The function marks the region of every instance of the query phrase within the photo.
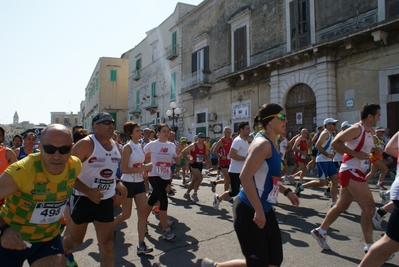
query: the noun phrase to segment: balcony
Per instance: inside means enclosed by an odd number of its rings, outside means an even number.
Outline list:
[[[138,81],[141,77],[140,73],[140,69],[137,69],[133,71],[133,80]]]
[[[145,109],[151,113],[149,114],[153,114],[156,113],[158,109],[158,105],[156,99],[151,99],[150,103],[145,106],[144,105],[144,109]]]
[[[179,46],[177,44],[174,44],[170,45],[170,46],[166,48],[166,59],[168,60],[172,60],[177,57],[178,57]]]
[[[141,110],[137,109],[133,111],[130,111],[129,113],[134,115],[136,117],[134,118],[139,118],[142,112]]]
[[[200,70],[198,71],[193,73],[183,78],[182,85],[182,93],[188,93],[193,97],[203,97],[209,94],[209,90],[212,86],[211,79],[212,79],[211,75],[211,71],[207,70]]]

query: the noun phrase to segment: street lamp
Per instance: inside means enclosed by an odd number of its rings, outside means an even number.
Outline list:
[[[173,110],[167,110],[165,115],[169,117],[169,119],[172,119],[172,129],[173,131],[177,131],[177,126],[175,130],[175,120],[177,123],[178,118],[182,112],[180,108],[177,108],[177,106],[176,102],[171,102],[170,104],[170,108]]]

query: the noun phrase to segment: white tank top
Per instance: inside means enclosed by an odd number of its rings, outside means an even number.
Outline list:
[[[360,135],[356,139],[346,142],[346,146],[350,149],[363,152],[369,155],[374,145],[374,140],[371,131],[367,132],[362,124],[357,123],[360,127],[361,131]],[[341,166],[340,167],[340,172],[352,169],[357,169],[363,172],[365,172],[368,168],[371,160],[367,157],[364,161],[346,154],[344,154]]]
[[[399,200],[399,152],[398,150],[397,163],[397,169],[396,173],[397,173],[394,181],[391,187],[390,192],[390,199],[393,200]],[[399,137],[398,139],[398,148],[399,146]]]
[[[329,132],[330,131],[324,130],[328,132],[328,136],[327,141],[326,139],[322,145],[323,149],[329,154],[332,154],[332,148],[331,144],[333,139],[333,135]],[[320,152],[318,150],[316,158],[316,162],[328,162],[332,161],[332,159],[326,156]]]
[[[110,152],[105,150],[95,137],[93,133],[92,135],[88,136],[93,140],[94,146],[93,152],[88,158],[82,165],[82,170],[78,177],[82,182],[90,188],[102,188],[103,197],[102,200],[109,199],[115,195],[115,177],[121,157],[119,150],[115,142],[111,139],[113,146]],[[75,189],[73,194],[84,196],[84,194]]]
[[[171,172],[171,167],[173,159],[177,157],[176,150],[176,146],[172,143],[168,141],[166,142],[161,142],[158,140],[148,143],[144,148],[144,154],[151,153],[151,161],[153,166],[149,176],[158,176],[165,180],[169,180]]]
[[[144,154],[142,145],[139,143],[135,144],[132,140],[130,140],[129,144],[130,148],[131,146],[132,152],[130,155],[129,160],[128,167],[133,168],[141,168],[145,159],[145,155]],[[139,172],[141,173],[123,173],[121,179],[122,180],[128,182],[132,182],[136,183],[144,181],[143,176],[143,172]]]

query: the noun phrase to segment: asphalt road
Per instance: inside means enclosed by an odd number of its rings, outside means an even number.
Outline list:
[[[163,240],[161,236],[161,227],[157,218],[151,214],[149,218],[149,234],[146,238],[146,243],[154,248],[154,252],[148,256],[136,256],[137,239],[135,210],[130,219],[120,225],[117,230],[117,239],[115,245],[115,258],[116,266],[125,267],[151,266],[184,267],[201,266],[202,259],[206,257],[219,261],[224,261],[243,257],[233,227],[232,204],[226,201],[221,202],[219,210],[215,210],[212,206],[213,196],[209,182],[216,177],[212,176],[204,179],[198,194],[200,201],[196,203],[187,202],[183,197],[185,189],[180,179],[173,182],[177,194],[170,198],[168,213],[175,223],[172,228],[177,237],[170,241]],[[318,267],[357,266],[362,260],[364,243],[360,227],[360,210],[355,201],[334,223],[328,231],[328,241],[331,251],[323,251],[309,233],[314,227],[319,226],[330,206],[330,199],[323,197],[324,188],[318,189],[307,189],[301,194],[300,207],[294,207],[289,204],[288,199],[281,194],[276,208],[276,212],[283,240],[284,258],[282,266],[313,266]],[[99,266],[99,251],[95,234],[94,227],[90,225],[84,242],[74,253],[76,260],[81,267]],[[380,206],[379,191],[370,183],[376,205]],[[399,266],[399,252],[396,257],[382,266]],[[383,232],[375,230],[374,237],[377,241]],[[223,185],[217,185],[217,193],[222,193]],[[390,185],[393,180],[387,177],[386,184]],[[383,229],[387,224],[387,218],[383,223]]]

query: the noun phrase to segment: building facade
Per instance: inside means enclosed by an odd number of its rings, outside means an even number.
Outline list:
[[[195,8],[195,6],[186,4],[178,3],[173,13],[167,18],[157,27],[146,32],[146,38],[133,48],[122,55],[122,58],[129,58],[129,102],[129,119],[140,123],[142,127],[153,127],[162,122],[173,124],[165,114],[170,107],[170,102],[176,102],[178,106],[182,104],[180,98],[181,66],[180,68],[181,56],[181,34],[176,26],[176,22]],[[178,127],[180,122],[175,122]],[[180,127],[178,131],[183,131]]]
[[[82,125],[81,117],[81,113],[79,112],[75,114],[72,112],[51,112],[51,124],[55,123],[60,124],[67,126],[70,130],[72,130],[74,126],[81,125]]]
[[[229,126],[236,132],[239,121],[251,121],[262,104],[272,102],[282,105],[286,110],[288,117],[287,133],[289,137],[295,134],[298,127],[302,125],[314,131],[328,117],[355,122],[359,120],[359,111],[364,103],[372,101],[381,105],[382,109],[380,125],[391,128],[393,132],[399,130],[399,126],[395,119],[387,115],[399,109],[398,48],[398,29],[399,23],[397,1],[390,0],[346,1],[287,0],[281,1],[253,1],[245,0],[227,1],[205,0],[191,12],[176,23],[181,36],[181,71],[182,75],[181,102],[184,111],[181,124],[184,130],[183,134],[189,136],[202,131],[212,138],[221,134],[223,127]]]
[[[115,129],[122,130],[123,125],[128,118],[128,105],[127,101],[128,97],[128,59],[120,58],[100,57],[85,89],[85,100],[81,104],[81,109],[84,128],[92,132],[92,120],[95,115],[100,112],[107,112],[111,114],[115,121]]]

